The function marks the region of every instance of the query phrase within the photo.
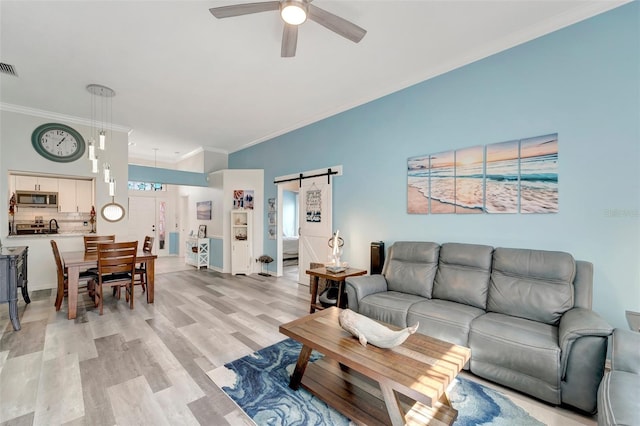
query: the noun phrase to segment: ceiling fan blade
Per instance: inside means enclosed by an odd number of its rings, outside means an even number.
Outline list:
[[[263,2],[240,4],[210,8],[209,11],[218,19],[238,16],[269,11],[280,9],[280,1],[266,1],[268,2]]]
[[[366,30],[340,17],[315,6],[311,4],[308,5],[309,11],[309,19],[314,21],[332,31],[356,43],[357,43],[366,35]]]
[[[296,52],[298,33],[298,26],[284,23],[284,27],[281,50],[281,57],[294,57]]]

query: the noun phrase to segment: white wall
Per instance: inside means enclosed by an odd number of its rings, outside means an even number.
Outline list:
[[[59,163],[50,161],[40,156],[33,148],[31,142],[31,134],[39,125],[52,122],[57,122],[68,125],[87,138],[91,131],[90,127],[62,121],[58,121],[14,112],[0,111],[0,194],[2,194],[0,213],[0,236],[4,245],[10,246],[29,245],[28,275],[30,290],[56,287],[56,276],[55,263],[48,237],[8,237],[8,204],[9,200],[8,175],[9,171],[18,172],[45,173],[70,177],[96,178],[95,197],[97,216],[96,231],[101,234],[115,234],[117,238],[124,238],[127,234],[126,218],[118,223],[110,223],[103,220],[99,213],[103,205],[111,201],[107,185],[91,172],[91,163],[85,157],[70,163]],[[128,180],[128,137],[126,133],[113,131],[105,152],[99,152],[100,162],[107,161],[111,164],[111,172],[118,185],[115,202],[127,207],[127,195],[126,184]],[[57,237],[61,251],[83,249],[82,237]]]

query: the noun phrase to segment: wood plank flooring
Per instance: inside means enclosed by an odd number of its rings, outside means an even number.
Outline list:
[[[286,278],[264,277],[259,275],[235,276],[184,266],[180,258],[162,258],[157,261],[155,304],[147,305],[140,288],[136,288],[135,310],[131,311],[124,299],[105,298],[104,316],[100,316],[87,297],[79,302],[77,319],[67,321],[67,304],[57,313],[54,307],[55,292],[48,290],[30,292],[32,303],[27,306],[21,301],[18,308],[23,330],[14,333],[9,320],[7,304],[0,304],[0,426],[17,425],[199,425],[249,425],[253,422],[206,376],[206,372],[286,338],[277,331],[279,325],[308,314],[309,289]],[[548,424],[595,424],[594,419],[544,404],[500,387],[493,386],[509,396],[533,415]]]

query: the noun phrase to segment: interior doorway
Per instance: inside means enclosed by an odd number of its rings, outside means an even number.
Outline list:
[[[140,248],[146,236],[150,236],[154,237],[154,242],[152,251],[159,256],[165,256],[169,254],[169,238],[168,231],[169,219],[171,216],[169,211],[172,207],[167,198],[130,196],[129,199],[129,238],[139,241]]]
[[[299,190],[299,186],[298,182],[289,182],[283,184],[282,209],[282,252],[283,274],[286,277],[294,281],[298,282],[299,266]]]
[[[291,269],[286,270],[286,276],[291,277],[301,284],[308,285],[309,279],[306,272],[311,262],[327,263],[329,252],[328,241],[333,233],[332,186],[336,177],[342,174],[342,166],[335,166],[328,169],[322,169],[304,172],[298,174],[276,178],[276,182],[285,181],[278,183],[277,200],[277,234],[277,276],[285,275],[285,268],[292,268],[293,258],[297,258],[297,277]],[[295,225],[295,219],[291,219],[291,199],[295,199],[294,214],[297,218],[297,234],[292,229]],[[328,170],[332,171],[331,176],[327,174]],[[302,174],[303,180],[299,179]]]

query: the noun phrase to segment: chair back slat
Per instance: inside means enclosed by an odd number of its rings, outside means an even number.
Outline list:
[[[98,269],[101,276],[106,274],[121,273],[125,272],[130,273],[132,277],[135,272],[135,265],[138,241],[131,242],[111,243],[100,243],[97,245],[98,263]]]
[[[151,252],[153,247],[154,239],[154,237],[149,236],[145,236],[145,238],[142,249],[143,252]]]
[[[115,243],[115,235],[102,235],[104,236],[92,235],[88,236],[84,235],[84,242],[85,252],[89,253],[97,251],[97,245],[100,243]]]

